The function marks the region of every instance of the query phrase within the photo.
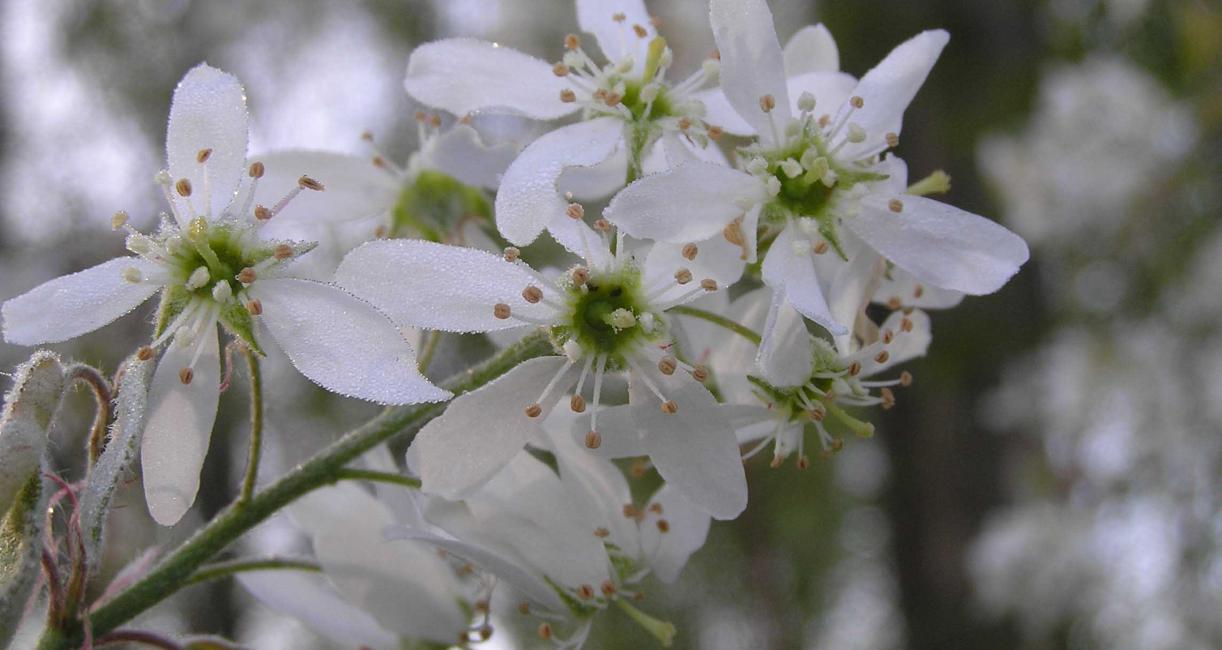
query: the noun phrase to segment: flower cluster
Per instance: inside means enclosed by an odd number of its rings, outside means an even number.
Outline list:
[[[345,644],[396,648],[402,639],[478,643],[515,609],[534,619],[538,635],[565,648],[582,645],[594,613],[614,604],[666,644],[675,630],[634,606],[643,576],[672,580],[703,542],[712,519],[733,520],[748,506],[745,460],[771,446],[773,468],[793,455],[799,468],[810,466],[809,445],[830,456],[851,436],[873,435],[865,408],[890,408],[913,376],[892,368],[926,352],[932,338],[927,310],[998,290],[1028,258],[1023,240],[991,221],[927,197],[950,189],[941,171],[911,185],[897,155],[903,115],[949,38],[944,31],[924,32],[902,44],[859,80],[840,71],[836,43],[823,26],[805,27],[782,49],[764,0],[711,0],[710,23],[719,51],[683,81],[671,82],[673,54],[640,0],[576,0],[582,36],[570,34],[554,64],[494,43],[455,39],[425,44],[411,54],[405,84],[408,95],[438,113],[418,112],[422,149],[402,168],[376,150],[367,158],[308,151],[275,152],[247,161],[245,93],[234,77],[202,64],[187,74],[173,96],[162,182],[170,208],[155,235],[138,233],[118,214],[131,255],[49,282],[3,304],[4,336],[11,344],[51,343],[93,331],[161,292],[153,332],[138,358],[158,356],[141,447],[145,491],[152,516],[166,526],[179,521],[194,499],[223,380],[217,326],[255,357],[273,340],[303,374],[329,391],[390,405],[443,401],[451,395],[425,378],[408,337],[427,330],[426,366],[444,333],[482,333],[501,346],[536,340],[551,348],[454,399],[417,433],[404,459],[366,455],[362,471],[420,486],[410,496],[380,483],[376,494],[348,483],[320,489],[291,506],[293,517],[310,537],[321,578],[249,573],[243,582],[258,597]],[[623,470],[638,478],[656,471],[659,487],[642,500]],[[546,231],[565,251],[533,244]]]

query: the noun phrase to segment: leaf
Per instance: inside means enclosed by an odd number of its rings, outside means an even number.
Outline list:
[[[118,387],[116,402],[116,421],[111,427],[109,440],[91,471],[80,501],[81,525],[90,569],[96,568],[102,552],[105,525],[114,491],[123,479],[139,451],[140,435],[143,429],[147,411],[148,385],[156,362],[152,359],[142,361],[135,354],[126,361],[124,371]]]
[[[48,491],[44,489],[42,477],[42,459],[47,443],[48,432],[65,390],[64,372],[58,356],[46,351],[39,351],[17,368],[13,387],[5,397],[3,415],[0,419],[0,646],[6,646],[16,628],[37,578],[42,547],[43,513],[47,506]]]

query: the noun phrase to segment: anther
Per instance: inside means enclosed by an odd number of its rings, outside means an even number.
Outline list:
[[[298,180],[298,184],[302,189],[306,189],[314,191],[322,191],[325,189],[322,183],[310,177],[303,175]]]
[[[723,230],[723,235],[727,242],[736,246],[743,246],[745,243],[745,238],[741,226],[741,221],[737,219],[727,225]]]
[[[374,155],[371,159],[371,163],[376,167],[382,169],[387,167],[387,163],[383,157],[379,155]]]
[[[256,316],[261,315],[263,311],[261,301],[254,299],[245,303],[245,308],[251,315]]]
[[[254,215],[257,220],[262,221],[269,220],[272,216],[271,210],[262,205],[256,205],[254,211]]]
[[[706,131],[709,138],[713,140],[719,140],[724,133],[723,129],[719,126],[715,125],[708,125]]]
[[[890,344],[894,339],[894,332],[889,328],[883,330],[881,338],[884,344]]]
[[[257,276],[255,270],[250,267],[245,267],[237,274],[236,279],[243,284],[248,285],[254,282]]]
[[[913,322],[908,318],[906,317],[901,319],[901,330],[906,333],[913,331]]]
[[[770,463],[770,468],[774,469],[778,469],[783,465],[784,461],[784,456],[775,455]]]
[[[893,311],[898,310],[902,307],[902,303],[901,299],[897,296],[892,296],[887,300],[886,304],[889,309]]]
[[[384,238],[387,234],[387,229],[385,225],[379,224],[374,230],[374,239],[380,239]]]
[[[291,258],[294,254],[292,246],[288,244],[280,244],[275,247],[273,254],[276,260],[285,260]]]
[[[826,416],[826,409],[820,404],[815,403],[809,413],[810,417],[817,422],[822,422]]]
[[[182,384],[187,385],[191,384],[194,376],[193,369],[189,368],[182,368],[179,372],[179,377]]]
[[[684,285],[690,282],[693,278],[691,273],[688,269],[682,268],[676,271],[675,276],[676,282],[681,285]]]
[[[180,178],[175,184],[175,191],[181,196],[185,198],[190,196],[192,192],[192,187],[190,181],[186,178]]]
[[[858,96],[852,96],[849,101],[850,105],[855,109],[860,109],[864,106],[864,101],[862,97]]]
[[[568,66],[563,63],[564,62],[559,62],[554,65],[552,70],[554,75],[558,77],[563,77],[568,75],[570,71]]]
[[[903,371],[900,376],[900,385],[906,387],[910,386],[913,381],[913,377],[911,373],[907,371]]]
[[[571,103],[576,102],[577,99],[574,91],[570,89],[566,88],[561,90],[559,96],[561,102],[566,103]]]
[[[622,12],[617,12],[612,15],[613,21],[620,23],[624,22],[626,19],[626,14]]]
[[[130,283],[135,284],[142,282],[143,278],[143,275],[139,269],[135,267],[128,267],[121,273],[124,280]]]
[[[573,394],[570,400],[570,407],[573,412],[578,413],[584,412],[586,408],[586,400],[579,394]]]
[[[566,209],[566,215],[570,218],[575,219],[581,219],[584,215],[584,207],[579,203],[570,203]]]
[[[668,400],[661,404],[661,412],[668,414],[674,414],[678,412],[678,407],[677,403],[672,400]]]
[[[856,144],[866,141],[867,134],[863,127],[856,123],[849,123],[846,138],[848,142]]]
[[[536,418],[540,416],[542,412],[542,408],[540,404],[534,403],[527,407],[524,411],[525,415],[530,418]]]
[[[547,641],[551,640],[552,636],[552,629],[550,623],[544,622],[538,626],[537,633],[542,640]]]
[[[817,122],[819,127],[826,127],[830,124],[831,120],[831,116],[828,114],[824,114],[819,117]]]
[[[798,103],[799,110],[803,112],[808,112],[813,111],[816,105],[816,99],[814,95],[807,91],[805,91],[799,96]]]
[[[824,254],[828,251],[830,247],[829,243],[825,240],[821,240],[812,247],[812,251],[816,254],[820,255]]]
[[[805,455],[803,455],[798,458],[796,465],[798,470],[807,470],[810,466],[810,459]]]
[[[914,298],[918,299],[922,297],[925,290],[922,284],[915,284],[913,291]]]
[[[602,582],[600,587],[601,591],[605,597],[609,598],[615,595],[617,589],[614,583],[609,580]]]
[[[440,127],[442,122],[440,114],[433,114],[429,120],[430,125],[436,128]]]
[[[699,382],[703,382],[707,380],[709,376],[709,372],[708,368],[702,365],[695,365],[691,372],[692,377]]]
[[[601,434],[596,431],[592,430],[585,434],[584,443],[588,449],[598,449],[601,445],[602,439]]]
[[[486,641],[490,639],[494,631],[491,625],[484,624],[486,625],[481,626],[479,630],[479,636],[482,641]]]
[[[716,291],[718,287],[717,283],[714,279],[710,278],[706,278],[701,280],[700,284],[701,288],[709,292]]]
[[[522,293],[523,300],[531,304],[535,304],[541,301],[543,297],[543,293],[541,289],[535,286],[531,285],[525,288]]]
[[[698,246],[694,243],[686,243],[682,249],[682,256],[686,259],[690,261],[695,259],[699,251]]]
[[[665,534],[669,532],[670,526],[668,520],[664,519],[658,519],[656,523],[659,532]]]
[[[631,466],[629,471],[631,476],[634,478],[640,478],[646,475],[649,470],[649,464],[643,461],[638,461]]]
[[[517,608],[519,613],[523,615],[529,615],[530,611],[530,607],[529,602],[523,601],[519,603]]]
[[[850,363],[848,368],[848,372],[850,376],[856,376],[861,373],[862,367],[859,361],[854,361]]]
[[[111,221],[112,229],[117,230],[123,227],[128,222],[129,216],[127,212],[121,210],[118,211],[112,216]]]
[[[565,36],[564,41],[564,46],[566,50],[575,51],[580,47],[581,43],[579,36],[570,33]]]
[[[657,362],[659,371],[668,376],[672,375],[675,371],[677,367],[677,362],[675,358],[670,356],[665,356]]]
[[[610,531],[604,527],[599,527],[594,530],[594,536],[601,538],[605,538],[610,535]]]
[[[770,94],[766,94],[759,98],[759,106],[763,112],[768,113],[774,109],[776,105],[776,101],[774,96]]]
[[[582,584],[577,590],[577,595],[580,599],[584,600],[588,600],[594,597],[594,592],[593,587],[587,584]]]
[[[583,267],[577,267],[571,271],[571,278],[575,285],[582,286],[589,280],[589,270]]]
[[[599,218],[593,222],[592,227],[598,232],[609,232],[611,228],[611,223],[607,219],[603,218]]]
[[[426,122],[428,118],[427,114],[421,110],[417,110],[414,114],[414,118],[417,122],[422,123]]]
[[[618,93],[610,93],[604,97],[603,102],[609,107],[614,107],[620,104],[622,100],[622,96]]]
[[[638,38],[646,38],[648,35],[646,28],[638,24],[633,24],[633,30]]]
[[[260,178],[264,175],[265,171],[264,163],[258,161],[251,163],[248,169],[248,175],[252,178]]]
[[[622,513],[625,518],[634,519],[639,519],[642,515],[634,504],[629,503],[624,505],[622,509]]]
[[[143,346],[138,349],[136,356],[141,361],[146,361],[152,358],[154,354],[154,350],[149,346]]]
[[[504,248],[504,259],[509,262],[515,262],[520,256],[520,250],[513,246]]]
[[[888,410],[894,407],[896,402],[893,391],[887,387],[882,387],[880,390],[880,395],[882,399],[882,409]]]
[[[897,147],[899,143],[899,139],[898,135],[893,132],[889,132],[885,134],[885,141],[888,147]]]
[[[688,130],[691,126],[691,121],[688,117],[684,116],[679,119],[677,123],[678,128],[682,131]]]
[[[888,203],[888,207],[892,212],[897,213],[901,213],[904,207],[902,201],[898,199],[892,198]]]
[[[497,319],[504,320],[510,318],[512,313],[509,305],[504,303],[498,303],[494,305],[493,314]]]

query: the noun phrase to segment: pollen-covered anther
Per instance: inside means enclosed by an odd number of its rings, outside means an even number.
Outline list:
[[[822,422],[826,416],[826,410],[824,406],[816,403],[808,412],[809,416],[816,422]]]
[[[537,403],[533,403],[525,408],[524,412],[526,416],[532,418],[536,418],[540,416],[542,412],[542,406]]]
[[[263,310],[261,301],[256,298],[245,303],[244,306],[249,313],[254,316],[258,316],[262,314]]]
[[[610,93],[605,95],[603,99],[604,103],[609,107],[614,107],[620,104],[622,100],[622,96],[618,93]]]
[[[824,128],[830,124],[831,120],[831,116],[828,114],[823,114],[818,118],[817,123],[819,127]]]
[[[645,38],[649,35],[647,30],[644,26],[637,24],[633,24],[633,30],[638,38]]]
[[[291,258],[294,254],[293,248],[288,244],[280,244],[275,247],[273,254],[274,258],[282,261]]]
[[[566,103],[573,103],[577,101],[576,93],[571,89],[566,88],[561,90],[559,94],[559,98],[561,102]]]
[[[578,35],[569,33],[564,37],[564,46],[566,50],[573,51],[577,50],[581,45],[581,41]]]
[[[205,148],[197,151],[197,163],[202,164],[206,163],[210,157],[213,150],[210,148]]]
[[[770,463],[770,468],[775,469],[779,468],[784,464],[785,457],[780,455],[775,455]]]
[[[626,518],[639,520],[644,514],[633,504],[629,503],[624,505],[622,509],[622,515]]]
[[[189,291],[194,291],[201,288],[207,284],[210,279],[209,271],[206,267],[200,266],[195,269],[188,277],[184,285]]]
[[[511,317],[512,313],[510,306],[504,303],[498,303],[494,305],[493,312],[494,317],[501,320],[505,320]]]
[[[852,361],[849,365],[847,370],[850,376],[855,377],[861,373],[862,367],[861,363],[857,361]]]
[[[913,331],[913,323],[910,318],[904,317],[901,321],[900,325],[903,332],[907,333]]]
[[[820,240],[812,247],[812,251],[816,254],[820,255],[824,254],[828,251],[830,247],[829,243],[825,240]]]
[[[712,292],[718,290],[718,285],[715,279],[709,278],[705,278],[700,281],[700,287],[706,291]]]
[[[807,470],[810,466],[810,460],[808,456],[803,455],[798,458],[796,464],[797,470]]]
[[[256,271],[250,267],[245,267],[237,274],[236,279],[244,285],[248,285],[254,282],[257,276]]]
[[[661,412],[668,414],[676,414],[678,410],[678,406],[676,402],[672,400],[667,400],[661,404]]]
[[[852,96],[849,101],[850,105],[855,109],[861,109],[864,105],[864,99],[859,96]]]
[[[884,137],[887,146],[892,148],[897,147],[899,143],[899,139],[898,135],[893,132],[887,132]]]
[[[530,605],[528,601],[523,601],[518,604],[517,608],[518,612],[522,615],[530,615]]]
[[[559,62],[554,65],[552,70],[554,75],[558,77],[563,77],[568,75],[570,71],[569,67],[562,62]]]
[[[699,382],[703,382],[707,380],[710,373],[707,367],[700,365],[695,365],[691,372],[692,377]]]
[[[916,284],[913,290],[913,294],[914,298],[919,299],[923,296],[925,290],[924,286],[920,284]]]
[[[254,209],[254,215],[257,220],[262,221],[268,221],[272,216],[271,210],[262,205],[257,205]]]
[[[847,129],[846,140],[851,143],[857,144],[865,141],[867,137],[867,134],[863,127],[856,123],[849,123]]]
[[[185,198],[191,196],[192,192],[192,186],[189,180],[185,177],[179,179],[175,184],[175,190],[180,196]]]
[[[659,371],[668,376],[673,374],[677,367],[677,361],[674,357],[668,356],[664,356],[659,360],[658,365]]]
[[[615,595],[617,591],[615,584],[609,580],[602,582],[600,589],[604,596],[609,598]]]
[[[190,367],[180,369],[179,374],[179,378],[182,384],[187,385],[191,384],[194,376],[194,372]]]
[[[572,270],[570,276],[574,284],[578,286],[584,285],[589,279],[589,271],[584,267],[577,267]]]
[[[607,528],[603,527],[599,527],[594,530],[594,536],[601,538],[605,538],[609,536],[610,532]]]
[[[679,118],[677,122],[677,127],[682,131],[686,131],[691,127],[692,123],[689,117],[684,116]]]
[[[538,304],[543,298],[543,291],[538,287],[531,285],[525,288],[522,293],[522,296],[525,301],[531,304]]]
[[[759,106],[763,112],[768,113],[775,109],[776,103],[775,97],[770,94],[762,95],[759,100]]]
[[[512,247],[506,247],[503,252],[505,260],[509,262],[515,262],[520,256],[520,251],[518,248],[510,246]]]
[[[606,218],[600,218],[595,220],[592,225],[595,230],[599,232],[609,232],[611,229],[611,224]]]
[[[706,131],[708,137],[713,140],[719,140],[725,131],[720,126],[714,125],[708,125]]]
[[[551,640],[553,634],[551,624],[544,622],[537,627],[537,633],[540,638],[545,641]]]
[[[674,275],[676,282],[680,285],[684,285],[692,281],[693,277],[690,271],[685,268],[679,268]]]
[[[580,219],[584,217],[584,207],[579,203],[570,203],[567,207],[565,212],[568,217],[572,219]]]
[[[586,408],[586,400],[579,394],[573,394],[570,400],[570,407],[573,412],[578,413],[583,413]]]
[[[625,13],[621,12],[617,12],[612,15],[612,19],[614,22],[621,23],[625,21],[627,17]]]
[[[881,339],[884,344],[890,344],[894,339],[894,333],[891,329],[887,328],[882,331],[881,335]]]
[[[298,186],[304,189],[315,191],[323,191],[325,188],[322,183],[308,176],[302,175],[298,180]]]
[[[888,205],[889,210],[895,213],[901,213],[903,209],[903,202],[899,199],[892,198],[894,199],[889,200]]]
[[[111,220],[112,229],[117,230],[123,227],[128,222],[129,216],[127,212],[120,210],[113,214]]]
[[[494,631],[491,625],[486,624],[481,626],[478,632],[481,641],[485,641],[489,640],[493,636]]]
[[[141,346],[138,350],[136,354],[137,359],[141,361],[146,361],[152,358],[154,354],[153,348],[149,346]]]
[[[255,179],[263,177],[265,173],[265,164],[259,161],[255,161],[248,166],[248,176]]]
[[[577,596],[583,600],[589,600],[594,597],[595,593],[593,587],[587,584],[582,584],[577,590]]]
[[[379,224],[374,230],[374,239],[380,239],[384,238],[387,234],[387,229],[385,225]]]
[[[882,400],[882,408],[888,410],[894,407],[896,402],[894,393],[889,387],[882,387],[880,390],[880,396]]]
[[[427,113],[421,110],[417,110],[414,114],[414,118],[417,122],[422,123],[426,122],[428,118]]]
[[[902,307],[902,300],[897,296],[893,296],[887,299],[886,305],[889,309],[893,311],[898,310]]]
[[[727,242],[736,246],[743,246],[745,242],[745,238],[741,226],[741,221],[738,218],[727,225],[723,230],[723,235]]]
[[[698,246],[694,243],[688,243],[683,246],[681,252],[683,257],[689,261],[693,260],[697,257],[699,250]]]
[[[646,475],[649,470],[649,464],[643,461],[638,461],[631,466],[629,470],[630,475],[634,478],[640,478]]]
[[[913,381],[913,377],[911,373],[907,371],[903,371],[900,376],[900,386],[907,387],[911,385]]]

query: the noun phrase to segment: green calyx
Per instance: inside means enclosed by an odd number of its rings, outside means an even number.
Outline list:
[[[413,180],[403,187],[393,208],[389,236],[394,237],[416,237],[436,242],[451,242],[466,220],[476,220],[483,231],[496,235],[492,222],[492,206],[485,192],[480,188],[469,186],[446,174],[431,169],[418,172]]]
[[[664,327],[659,316],[649,311],[642,286],[640,272],[635,266],[627,265],[611,273],[592,273],[583,285],[572,282],[567,289],[566,308],[551,331],[553,342],[560,348],[571,342],[576,344],[584,355],[607,355],[607,369],[625,368],[629,354],[641,346],[660,338]]]

